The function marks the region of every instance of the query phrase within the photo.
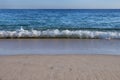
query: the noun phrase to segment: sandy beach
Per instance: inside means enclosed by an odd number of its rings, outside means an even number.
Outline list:
[[[18,56],[0,56],[0,80],[120,80],[120,56],[104,55],[47,55],[20,55]]]

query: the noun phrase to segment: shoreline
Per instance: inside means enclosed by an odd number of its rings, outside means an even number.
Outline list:
[[[0,39],[0,55],[12,55],[29,54],[38,54],[43,55],[41,54],[50,55],[54,55],[58,54],[56,55],[65,54],[82,54],[80,53],[85,54],[102,54],[119,55],[120,53],[120,48],[119,50],[120,45],[119,40],[108,40],[92,39]]]
[[[26,56],[113,56],[118,57],[116,56],[120,57],[120,55],[110,54],[83,54],[85,53],[81,54],[83,53],[77,54],[44,54],[40,53],[42,54],[23,54],[9,55],[0,55],[0,57],[8,57],[12,56],[13,57]]]

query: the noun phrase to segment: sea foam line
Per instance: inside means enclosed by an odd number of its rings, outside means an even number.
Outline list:
[[[47,38],[73,38],[88,39],[120,39],[120,32],[116,32],[108,31],[107,32],[103,31],[96,31],[82,30],[74,30],[76,31],[68,30],[61,30],[61,31],[57,29],[53,30],[48,30],[40,31],[31,29],[33,30],[26,30],[22,28],[20,30],[12,31],[0,31],[0,38],[44,38],[42,37]]]

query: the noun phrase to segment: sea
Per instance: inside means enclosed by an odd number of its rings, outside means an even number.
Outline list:
[[[0,9],[0,55],[5,55],[26,54],[75,54],[81,54],[79,53],[86,54],[119,54],[120,52],[120,40],[119,42],[120,36],[120,9]]]
[[[0,12],[0,38],[70,38],[87,39],[120,39],[120,9],[1,9]]]

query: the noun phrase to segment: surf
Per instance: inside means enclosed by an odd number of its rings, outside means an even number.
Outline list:
[[[0,36],[1,40],[3,38],[71,38],[86,39],[120,39],[120,32],[118,31],[98,31],[82,30],[66,30],[68,29],[64,30],[55,29],[51,30],[50,29],[46,30],[37,30],[33,29],[29,30],[25,30],[22,26],[20,29],[13,31],[7,31],[1,30],[0,32]]]

